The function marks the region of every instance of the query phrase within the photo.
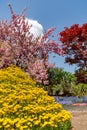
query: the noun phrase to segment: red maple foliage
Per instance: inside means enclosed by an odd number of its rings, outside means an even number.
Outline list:
[[[80,68],[84,68],[83,69],[87,70],[87,23],[83,24],[81,27],[79,24],[75,24],[70,27],[66,27],[61,33],[60,31],[60,37],[59,39],[62,43],[62,48],[65,55],[65,62],[69,63],[70,64],[78,64],[76,65]]]
[[[80,69],[75,71],[75,75],[77,78],[77,85],[79,83],[83,83],[87,84],[87,70]]]

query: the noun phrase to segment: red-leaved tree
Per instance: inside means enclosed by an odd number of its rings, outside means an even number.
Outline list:
[[[87,84],[87,70],[80,69],[75,71],[75,75],[77,78],[77,85],[79,83],[83,83]]]
[[[69,63],[70,64],[76,64],[78,67],[84,69],[82,70],[87,70],[87,23],[83,24],[82,26],[80,26],[77,24],[70,26],[72,27],[67,27],[61,32],[60,33],[60,40],[62,43],[62,48],[65,55],[65,62]]]
[[[43,36],[36,38],[31,34],[29,30],[30,30],[31,26],[28,25],[28,22],[26,22],[26,19],[23,11],[21,15],[18,15],[14,13],[10,4],[9,5],[11,12],[11,14],[12,16],[10,21],[0,21],[0,68],[8,67],[10,64],[14,64],[23,69],[31,75],[29,76],[31,76],[37,80],[37,82],[44,84],[48,84],[48,76],[47,72],[50,65],[49,66],[48,57],[49,53],[52,52],[59,54],[61,54],[61,51],[58,43],[55,41],[51,39],[49,39],[49,37],[55,29],[55,28],[48,29],[43,35]]]

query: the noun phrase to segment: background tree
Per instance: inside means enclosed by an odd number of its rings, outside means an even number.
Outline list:
[[[76,82],[76,77],[72,74],[69,72],[64,71],[62,68],[52,67],[54,68],[50,68],[48,72],[49,81],[49,85],[47,86],[48,88],[47,89],[50,95],[65,95],[66,96],[67,95],[68,96],[73,94],[73,88]]]
[[[83,24],[82,26],[80,26],[77,24],[70,26],[72,27],[67,27],[61,32],[60,33],[60,40],[62,43],[62,48],[65,55],[65,62],[69,63],[70,64],[75,64],[80,68],[85,69],[83,70],[87,70],[87,23]]]
[[[87,70],[80,69],[75,71],[75,75],[77,78],[77,85],[79,83],[83,83],[87,84]]]

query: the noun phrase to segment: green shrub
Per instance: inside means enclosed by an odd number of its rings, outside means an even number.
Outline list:
[[[56,95],[62,94],[66,96],[67,94],[67,96],[71,94],[72,94],[73,89],[72,91],[73,85],[74,85],[76,81],[76,77],[72,74],[69,72],[67,72],[60,68],[54,67],[56,68],[53,68],[49,69],[48,73],[49,77],[49,86],[47,86],[47,89],[50,95],[54,94],[53,93],[53,91],[54,91]]]
[[[74,85],[73,90],[73,94],[76,96],[80,96],[78,97],[83,96],[87,96],[87,84],[80,83],[76,85]]]

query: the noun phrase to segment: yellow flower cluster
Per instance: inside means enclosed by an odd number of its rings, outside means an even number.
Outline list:
[[[43,88],[36,87],[36,82],[34,81],[20,69],[16,67],[11,65],[11,66],[5,69],[0,70],[0,130],[38,130],[42,130],[41,128],[51,127],[52,128],[56,128],[59,124],[61,122],[66,123],[64,122],[70,121],[71,116],[70,113],[62,109],[62,106],[59,104],[55,103],[54,98],[48,96],[47,92],[42,89]]]

